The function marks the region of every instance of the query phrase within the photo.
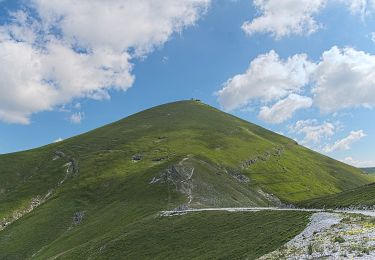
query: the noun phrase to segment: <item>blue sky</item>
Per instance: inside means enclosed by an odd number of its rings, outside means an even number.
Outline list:
[[[8,153],[36,147],[85,132],[155,105],[182,99],[198,98],[213,106],[290,137],[311,148],[335,158],[359,166],[375,166],[375,126],[373,122],[375,101],[375,43],[372,38],[375,27],[375,1],[319,0],[254,1],[246,0],[190,0],[178,1],[172,0],[154,1],[150,9],[150,1],[90,1],[82,0],[78,5],[73,1],[42,0],[16,1],[0,1],[0,153]],[[106,17],[103,10],[109,10],[111,15]]]

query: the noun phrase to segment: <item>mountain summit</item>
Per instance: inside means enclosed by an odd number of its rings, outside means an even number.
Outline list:
[[[157,106],[95,130],[66,140],[33,150],[0,156],[0,258],[14,257],[19,258],[37,257],[43,259],[62,254],[68,258],[115,252],[117,244],[109,251],[106,243],[124,235],[124,229],[129,230],[142,221],[151,221],[160,210],[184,208],[219,207],[282,206],[337,193],[367,184],[372,180],[362,171],[312,151],[287,138],[228,114],[195,100],[191,100]]]

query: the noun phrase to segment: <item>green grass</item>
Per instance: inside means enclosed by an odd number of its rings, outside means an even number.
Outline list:
[[[103,235],[100,239],[72,249],[63,254],[64,242],[56,247],[57,243],[45,249],[42,254],[38,254],[38,258],[45,259],[61,254],[61,259],[89,258],[94,259],[219,259],[255,259],[278,248],[302,231],[308,222],[309,214],[302,214],[294,212],[257,212],[253,213],[245,212],[234,213],[212,212],[197,213],[173,217],[155,217],[147,218],[122,228],[116,236],[110,235]],[[70,244],[65,248],[71,248]]]
[[[340,236],[339,237],[335,237],[334,242],[343,243],[345,242],[345,239]]]
[[[152,179],[185,158],[190,158],[186,163],[195,168],[193,207],[232,206],[267,206],[271,204],[259,193],[259,189],[273,194],[286,203],[295,203],[352,189],[372,182],[373,178],[357,169],[318,154],[298,145],[294,141],[195,101],[182,101],[155,107],[85,134],[54,144],[28,151],[0,156],[0,221],[11,218],[15,213],[27,209],[32,199],[52,191],[52,195],[44,204],[0,232],[0,258],[23,259],[37,253],[41,256],[47,252],[92,252],[90,248],[101,245],[104,240],[124,236],[124,231],[131,233],[131,226],[137,223],[147,223],[147,228],[158,233],[153,221],[169,221],[153,219],[159,210],[172,209],[187,202],[187,197],[176,191],[173,185],[159,184],[149,184]],[[78,162],[79,174],[71,174],[62,185],[58,184],[65,178],[67,158],[53,160],[55,151],[61,151]],[[245,170],[240,167],[243,161],[261,156],[280,147],[284,150],[281,156],[272,155],[265,161],[260,160]],[[250,181],[242,184],[227,174],[231,171],[238,172],[247,176]],[[84,221],[78,226],[72,226],[74,213],[85,211]],[[141,161],[133,162],[132,157],[137,154],[143,155]],[[124,250],[129,247],[129,241],[124,241]],[[226,219],[226,223],[231,222],[232,215]],[[205,242],[197,236],[197,243]],[[119,252],[122,244],[117,244]],[[244,233],[237,239],[243,239]],[[202,222],[209,221],[202,217]]]
[[[366,206],[375,206],[375,183],[373,184],[367,185],[357,188],[345,191],[344,192],[323,197],[300,202],[301,205],[309,207],[320,208],[326,207],[327,208],[336,208],[340,207],[343,208],[353,206],[361,207]]]

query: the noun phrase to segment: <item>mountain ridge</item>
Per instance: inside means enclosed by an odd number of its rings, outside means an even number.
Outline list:
[[[183,207],[278,206],[298,202],[340,192],[370,183],[373,179],[355,168],[333,160],[301,146],[292,140],[228,114],[197,101],[180,101],[151,108],[87,133],[36,149],[0,156],[0,211],[0,218],[4,227],[0,234],[0,259],[16,254],[21,258],[28,258],[34,254],[42,259],[50,257],[66,251],[86,254],[121,235],[122,230],[127,229],[140,221],[146,221],[150,226],[158,211]]]

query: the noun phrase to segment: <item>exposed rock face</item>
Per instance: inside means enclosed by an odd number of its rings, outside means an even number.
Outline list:
[[[280,201],[280,199],[274,195],[266,192],[261,189],[259,189],[258,192],[261,196],[266,198],[270,203],[270,204],[274,205],[278,207],[286,207],[291,208],[295,206],[291,205],[287,205]]]
[[[242,174],[238,171],[231,169],[226,171],[229,173],[227,174],[229,174],[235,179],[239,182],[242,183],[249,183],[250,181],[250,179],[246,176]]]
[[[34,209],[38,207],[49,199],[52,195],[55,189],[51,188],[46,194],[42,196],[40,195],[33,197],[28,205],[16,210],[9,216],[0,220],[0,231],[4,229],[15,221],[34,210]],[[63,159],[65,162],[64,166],[66,169],[66,174],[64,178],[56,185],[61,186],[66,180],[69,176],[73,175],[77,175],[79,172],[79,168],[78,161],[74,158],[67,156],[64,152],[60,151],[55,151],[53,160]]]
[[[189,158],[186,158],[178,164],[174,165],[167,169],[159,176],[155,177],[151,180],[150,184],[161,183],[171,184],[175,187],[176,191],[182,193],[188,197],[188,204],[192,203],[193,197],[193,193],[192,191],[194,186],[192,178],[194,173],[195,168],[191,166],[183,164]]]
[[[49,190],[47,194],[43,196],[37,196],[31,199],[30,203],[26,206],[15,211],[9,216],[0,220],[0,231],[5,229],[8,226],[25,215],[29,213],[42,204],[52,195],[53,191],[54,190]]]
[[[136,154],[138,155],[133,155],[132,158],[133,161],[138,161],[142,160],[142,155]]]
[[[74,158],[67,156],[64,152],[60,151],[55,151],[54,155],[55,155],[54,159],[52,160],[56,160],[61,158],[65,160],[66,162],[65,166],[67,166],[67,172],[71,173],[75,175],[77,175],[79,172],[79,167],[78,160],[77,160]]]
[[[75,225],[79,225],[83,220],[85,216],[85,211],[80,211],[82,212],[75,212],[73,218],[73,224]]]
[[[214,163],[209,163],[199,159],[191,157],[187,157],[176,164],[169,167],[151,179],[149,183],[150,185],[164,184],[168,186],[168,191],[172,189],[186,197],[186,202],[178,208],[225,207],[274,206],[285,206],[278,198],[261,190],[261,188],[254,185],[250,190],[249,188],[250,178],[243,174],[239,169],[231,168],[225,168]]]
[[[66,169],[66,173],[64,178],[60,181],[59,180],[58,186],[60,186],[66,181],[69,176],[74,175],[74,176],[78,175],[79,171],[79,166],[78,161],[74,158],[67,156],[64,152],[60,151],[55,151],[53,160],[63,159],[67,162],[63,165]]]
[[[254,157],[244,161],[240,165],[242,169],[245,169],[255,164],[260,161],[267,161],[272,157],[270,156],[277,157],[281,157],[284,151],[284,147],[280,146],[282,147],[277,147],[271,150],[267,151],[262,154],[254,156]]]

